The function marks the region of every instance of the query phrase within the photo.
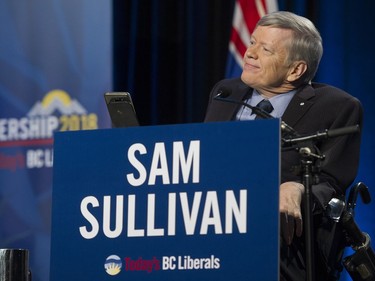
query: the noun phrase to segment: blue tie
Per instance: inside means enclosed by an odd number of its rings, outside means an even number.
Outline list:
[[[271,113],[273,110],[274,109],[272,105],[269,100],[263,99],[263,100],[259,102],[256,106],[257,107],[268,113]],[[263,117],[259,116],[258,114],[255,119],[263,119]]]

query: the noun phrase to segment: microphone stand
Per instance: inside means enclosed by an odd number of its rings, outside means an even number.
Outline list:
[[[306,257],[306,281],[314,281],[315,279],[314,247],[314,240],[313,219],[312,210],[313,206],[312,197],[312,186],[318,183],[318,175],[320,171],[319,165],[317,165],[316,160],[322,160],[326,157],[324,155],[314,154],[309,147],[302,147],[299,149],[299,153],[301,156],[301,179],[302,183],[305,188],[304,197],[304,210],[305,214],[304,218]]]
[[[311,147],[315,147],[315,143],[317,140],[335,137],[359,132],[359,125],[351,126],[337,129],[327,130],[306,136],[299,136],[287,139],[283,139],[283,145],[292,144],[298,144],[292,148],[299,150],[298,151],[301,156],[300,169],[301,181],[305,188],[304,198],[305,226],[306,268],[306,281],[315,281],[314,245],[313,217],[312,212],[312,186],[319,182],[320,165],[317,164],[317,160],[324,160],[325,155],[321,155],[316,147],[317,152],[313,154]]]

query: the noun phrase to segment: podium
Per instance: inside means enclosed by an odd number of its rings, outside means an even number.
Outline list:
[[[278,223],[280,143],[280,120],[256,120],[254,121],[138,127],[55,133],[54,142],[54,157],[50,281],[80,280],[183,281],[192,280],[239,281],[252,280],[273,281],[278,280],[279,233]]]

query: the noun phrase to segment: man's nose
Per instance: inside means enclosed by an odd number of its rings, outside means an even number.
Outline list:
[[[252,45],[251,45],[246,49],[245,56],[248,58],[252,58],[256,59],[257,57],[257,50],[256,46]]]

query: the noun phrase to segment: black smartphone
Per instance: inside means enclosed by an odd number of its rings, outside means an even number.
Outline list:
[[[112,123],[112,128],[130,127],[135,126],[139,126],[139,122],[135,110],[131,97],[131,95],[127,92],[106,92],[104,96],[107,107]]]

